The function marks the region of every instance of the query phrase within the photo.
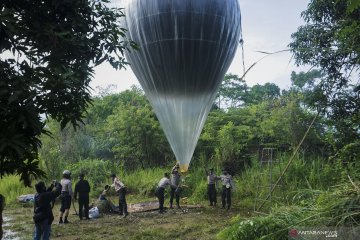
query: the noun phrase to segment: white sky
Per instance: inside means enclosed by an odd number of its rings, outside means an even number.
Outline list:
[[[305,10],[310,0],[239,0],[241,9],[244,46],[245,67],[247,68],[265,55],[255,51],[273,52],[288,49],[287,45],[290,43],[292,33],[296,32],[297,28],[304,23],[300,16],[301,12]],[[304,71],[306,67],[296,68],[290,52],[286,52],[269,56],[256,64],[248,73],[245,78],[248,85],[263,84],[267,82],[275,83],[282,89],[286,88],[290,86],[290,77],[291,71]],[[125,70],[116,71],[108,64],[102,64],[95,69],[95,76],[90,85],[95,91],[97,86],[104,88],[111,84],[117,85],[116,93],[130,88],[130,86],[135,84],[140,86],[130,67]],[[240,46],[228,71],[242,77],[243,73],[241,51]]]

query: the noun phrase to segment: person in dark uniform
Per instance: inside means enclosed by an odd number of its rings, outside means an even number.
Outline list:
[[[54,180],[53,183],[47,190],[44,182],[40,180],[35,186],[36,192],[34,199],[34,214],[33,219],[35,223],[34,240],[46,240],[50,239],[51,225],[54,219],[53,213],[52,211],[51,202],[55,200],[59,196],[61,192],[61,185]],[[55,184],[55,188],[56,187],[55,191],[52,191]]]
[[[221,177],[216,176],[216,174],[214,174],[214,169],[212,168],[210,168],[209,171],[206,171],[207,177],[207,181],[208,185],[207,190],[209,202],[210,202],[210,206],[216,206],[217,201],[216,192],[216,181],[221,179],[219,178]]]
[[[126,188],[125,186],[115,174],[111,174],[111,178],[113,182],[113,183],[111,186],[115,188],[115,190],[119,195],[119,214],[124,216],[122,217],[126,218],[129,214],[127,209],[126,194]]]
[[[76,183],[74,193],[74,199],[76,200],[78,200],[79,208],[79,217],[81,221],[83,218],[83,210],[84,208],[85,217],[88,221],[89,219],[89,198],[90,186],[88,181],[84,179],[84,174],[80,174],[79,177],[79,181]],[[79,192],[79,198],[77,199],[77,196]]]
[[[179,171],[179,164],[177,163],[172,169],[171,182],[173,185],[170,189],[170,208],[173,208],[173,203],[174,195],[175,197],[177,208],[180,208],[179,202],[180,198],[181,187],[180,186],[181,179],[181,175]]]

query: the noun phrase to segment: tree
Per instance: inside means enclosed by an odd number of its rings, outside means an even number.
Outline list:
[[[168,143],[157,119],[150,105],[143,92],[138,89],[134,88],[131,90],[124,91],[122,94],[124,101],[119,104],[112,114],[107,119],[107,130],[108,136],[107,140],[110,144],[116,160],[122,163],[126,170],[134,170],[140,167],[144,168],[148,167],[165,165],[166,155],[170,155],[171,151],[170,147]]]
[[[220,108],[222,104],[220,103],[223,102],[223,108],[234,108],[238,107],[242,105],[245,99],[247,90],[248,88],[244,80],[237,75],[232,74],[230,73],[231,74],[226,74],[219,89],[217,99],[218,107]]]
[[[319,68],[323,77],[316,89],[319,97],[317,101],[312,103],[319,109],[325,109],[326,116],[331,120],[336,130],[334,135],[337,139],[337,144],[336,148],[340,148],[345,145],[353,142],[360,138],[360,120],[360,82],[358,82],[360,66],[360,0],[345,0],[341,1],[327,0],[312,0],[307,9],[301,15],[307,23],[291,36],[293,40],[290,46],[297,64],[307,64]]]
[[[41,142],[38,137],[42,134],[50,134],[45,129],[45,123],[42,118],[49,116],[61,123],[61,129],[70,123],[76,128],[81,121],[86,108],[91,101],[90,97],[89,84],[93,74],[95,66],[105,61],[109,62],[116,69],[122,68],[127,64],[123,56],[124,51],[135,47],[134,43],[124,38],[125,29],[120,26],[120,19],[124,16],[121,10],[107,7],[108,0],[35,1],[12,0],[2,0],[0,4],[0,127],[0,175],[18,173],[26,185],[30,185],[30,175],[37,177],[46,175],[39,168],[37,157]]]
[[[258,104],[264,101],[267,101],[276,99],[281,96],[280,95],[280,89],[276,84],[272,83],[266,83],[263,85],[257,84],[250,88],[250,90],[248,91],[245,104]]]

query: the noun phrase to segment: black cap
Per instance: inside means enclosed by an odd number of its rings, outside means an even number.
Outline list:
[[[115,178],[116,176],[113,172],[110,176],[111,178]]]
[[[84,178],[85,174],[84,173],[80,173],[79,176],[80,178]]]

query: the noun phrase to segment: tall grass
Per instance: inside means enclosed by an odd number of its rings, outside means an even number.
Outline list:
[[[23,183],[21,182],[20,181],[20,177],[15,175],[7,175],[0,179],[0,194],[1,194],[5,197],[6,201],[7,204],[15,202],[17,197],[21,195],[32,193],[35,193],[35,189],[30,187],[25,187]]]
[[[148,169],[144,170],[144,169],[133,172],[128,174],[120,175],[121,180],[122,180],[127,187],[129,193],[138,194],[142,196],[154,196],[155,190],[158,183],[161,178],[163,177],[165,170],[161,168],[150,168],[152,169]]]

